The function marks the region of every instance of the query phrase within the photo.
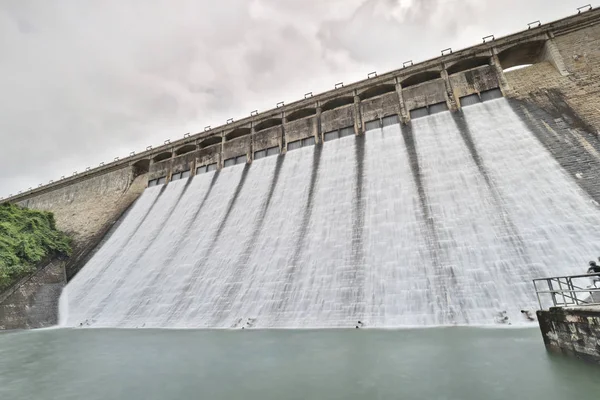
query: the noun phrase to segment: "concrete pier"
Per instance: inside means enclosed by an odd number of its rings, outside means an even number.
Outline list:
[[[597,284],[600,280],[600,274],[595,273],[584,274],[567,276],[540,278],[533,281],[540,308],[537,312],[538,321],[545,345],[547,350],[554,353],[564,354],[600,365],[600,289]]]
[[[548,310],[541,310],[537,312],[538,319],[545,346],[548,351],[555,353],[563,354],[577,358],[600,365],[600,306],[583,306],[581,307],[553,307]]]

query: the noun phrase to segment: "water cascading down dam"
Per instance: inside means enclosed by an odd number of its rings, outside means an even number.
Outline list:
[[[351,135],[254,161],[147,188],[98,251],[66,287],[61,298],[61,322],[63,326],[205,328],[277,328],[354,327],[359,320],[367,327],[389,327],[468,324],[494,324],[504,311],[512,324],[526,323],[520,310],[536,308],[536,297],[530,286],[534,277],[579,272],[600,241],[600,208],[564,169],[505,99],[501,98],[463,108],[459,113],[443,112],[400,124],[396,116],[358,136]]]

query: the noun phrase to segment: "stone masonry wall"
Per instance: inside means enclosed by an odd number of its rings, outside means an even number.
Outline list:
[[[536,104],[559,118],[566,118],[576,126],[585,130],[592,134],[600,134],[600,23],[583,29],[557,36],[552,40],[558,51],[566,68],[568,75],[564,76],[548,61],[533,65],[527,68],[511,71],[504,74],[509,85],[506,95]]]
[[[58,324],[58,303],[61,292],[66,283],[65,267],[66,261],[54,260],[37,271],[32,276],[25,278],[18,284],[0,295],[0,330],[11,329],[28,329],[52,326]]]
[[[53,212],[56,220],[57,228],[67,233],[73,240],[73,254],[67,266],[67,275],[69,279],[79,270],[81,262],[89,251],[94,247],[110,227],[137,198],[145,188],[147,183],[145,174],[134,178],[133,168],[127,167],[88,179],[25,200],[18,204],[32,209],[47,210]]]
[[[600,307],[595,309],[591,308],[585,309],[586,308],[570,309],[559,307],[537,312],[538,319],[541,331],[547,350],[552,352],[576,357],[594,363],[600,364]]]

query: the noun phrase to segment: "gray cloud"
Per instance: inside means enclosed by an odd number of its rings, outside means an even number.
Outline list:
[[[224,0],[217,2],[192,0],[128,1],[108,0],[100,2],[9,0],[0,4],[0,142],[0,167],[3,172],[0,182],[0,197],[114,158],[189,132],[198,132],[206,125],[218,125],[230,117],[238,118],[248,115],[251,110],[272,108],[279,101],[292,102],[308,91],[319,92],[332,88],[335,82],[360,80],[373,70],[384,71],[396,68],[406,59],[421,60],[436,56],[445,47],[461,48],[479,42],[481,37],[491,33],[499,35],[522,29],[531,20],[549,21],[572,13],[580,1],[562,0],[506,0],[502,2],[475,0]]]

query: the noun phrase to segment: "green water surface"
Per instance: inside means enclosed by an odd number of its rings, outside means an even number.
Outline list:
[[[146,399],[457,399],[520,399],[567,400],[600,399],[600,368],[576,360],[546,354],[538,329],[490,329],[457,327],[405,330],[332,330],[306,331],[282,330],[260,331],[134,330],[63,329],[17,332],[0,334],[0,399]]]

